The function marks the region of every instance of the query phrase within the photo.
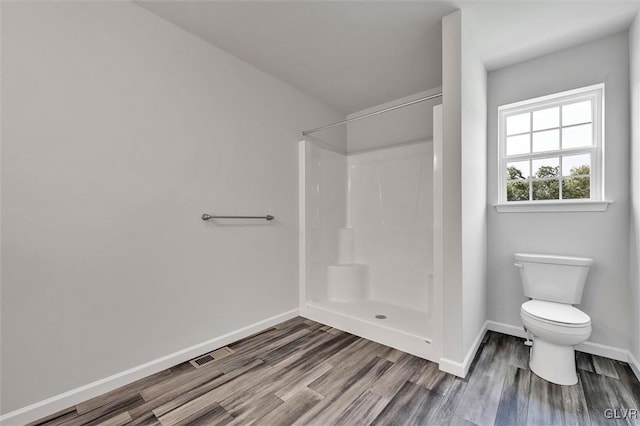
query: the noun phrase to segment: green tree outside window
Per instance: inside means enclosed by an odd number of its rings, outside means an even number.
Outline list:
[[[542,180],[538,180],[532,181],[532,194],[533,200],[559,200],[559,167],[547,166],[541,166],[536,172],[534,177]],[[568,177],[563,178],[562,183],[562,187],[563,199],[586,199],[590,198],[590,166],[586,165],[572,168]],[[508,179],[507,184],[507,201],[529,201],[529,182],[521,170],[515,167],[511,166],[507,168]]]

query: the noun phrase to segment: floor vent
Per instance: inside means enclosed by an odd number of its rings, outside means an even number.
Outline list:
[[[205,354],[194,359],[189,361],[195,368],[199,368],[213,361],[221,359],[226,357],[234,353],[234,351],[227,347],[223,347],[212,352]]]

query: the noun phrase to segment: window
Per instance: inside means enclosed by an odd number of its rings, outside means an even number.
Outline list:
[[[499,107],[499,206],[520,204],[529,206],[546,205],[590,204],[584,202],[603,202],[603,106],[604,84],[587,87]]]

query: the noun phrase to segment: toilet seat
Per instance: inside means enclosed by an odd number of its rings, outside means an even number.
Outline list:
[[[521,309],[521,314],[531,319],[552,325],[573,328],[583,328],[591,324],[590,318],[587,314],[571,305],[559,303],[537,300],[531,300],[522,304]]]

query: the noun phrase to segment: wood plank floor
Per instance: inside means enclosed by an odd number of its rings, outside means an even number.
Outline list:
[[[623,409],[640,409],[640,384],[626,363],[577,352],[579,385],[568,387],[553,385],[537,377],[528,368],[529,351],[521,339],[491,332],[487,333],[469,374],[465,380],[439,371],[436,364],[306,319],[296,318],[228,346],[234,353],[197,368],[187,362],[63,411],[33,424],[44,425],[284,425],[494,425],[539,425],[640,424],[640,419],[607,419],[605,410],[614,408],[620,418]]]

